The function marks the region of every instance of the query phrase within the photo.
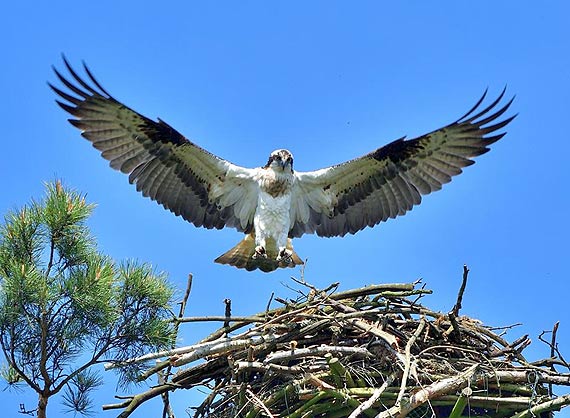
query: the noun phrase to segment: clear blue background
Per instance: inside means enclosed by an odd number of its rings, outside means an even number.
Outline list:
[[[304,277],[320,288],[339,280],[343,290],[372,283],[409,282],[421,278],[435,293],[423,301],[431,308],[446,311],[454,304],[464,262],[472,269],[462,312],[491,325],[525,324],[507,333],[510,341],[527,332],[535,342],[525,353],[530,361],[549,356],[549,350],[536,336],[560,320],[559,344],[570,359],[570,316],[568,312],[568,157],[570,149],[567,124],[570,99],[569,6],[564,2],[406,2],[344,2],[328,1],[252,2],[148,2],[144,1],[44,2],[21,1],[4,4],[0,19],[2,143],[0,213],[4,213],[44,194],[43,182],[60,178],[98,204],[90,223],[103,251],[118,259],[134,258],[154,263],[183,291],[188,272],[195,275],[187,315],[222,314],[224,297],[233,299],[233,314],[250,314],[264,309],[271,292],[286,296],[291,293],[283,287],[298,270],[282,270],[271,274],[249,273],[211,262],[242,238],[233,230],[216,231],[197,229],[141,196],[129,184],[125,176],[108,168],[107,164],[67,121],[45,81],[56,81],[49,65],[62,67],[61,52],[77,67],[84,58],[102,84],[118,99],[151,118],[159,116],[201,146],[237,164],[252,167],[264,165],[270,150],[285,147],[295,154],[295,169],[309,171],[357,157],[401,136],[413,137],[450,123],[469,109],[488,86],[493,97],[507,84],[509,95],[517,95],[511,111],[520,114],[508,128],[508,135],[442,191],[428,197],[408,215],[348,237],[331,239],[306,236],[294,242],[298,253],[309,260]],[[34,394],[5,391],[0,393],[4,417],[17,417],[18,403],[35,408]],[[96,394],[96,415],[115,417],[118,411],[101,413],[100,404],[114,402],[115,376],[105,372],[107,385]],[[185,416],[184,407],[198,405],[202,395],[181,391],[171,396],[178,416]],[[206,335],[207,327],[185,325],[179,344],[191,344]],[[162,404],[157,400],[144,405],[134,416],[158,416]],[[61,406],[52,400],[49,416],[63,415]]]

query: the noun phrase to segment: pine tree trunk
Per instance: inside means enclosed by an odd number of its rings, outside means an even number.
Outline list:
[[[38,402],[37,417],[40,418],[46,418],[46,410],[49,398],[45,395],[41,393],[40,393],[38,397],[39,398]]]

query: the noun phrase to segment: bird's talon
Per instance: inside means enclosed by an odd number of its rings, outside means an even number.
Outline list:
[[[276,259],[277,263],[283,261],[288,265],[292,263],[292,257],[293,253],[292,251],[285,248],[280,251]]]
[[[255,251],[252,257],[254,259],[263,258],[267,258],[267,256],[265,248],[262,246],[257,246],[255,249]]]

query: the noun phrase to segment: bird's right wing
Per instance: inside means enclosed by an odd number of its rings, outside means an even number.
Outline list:
[[[82,79],[64,58],[65,65],[71,76],[72,82],[54,68],[57,77],[68,89],[69,93],[49,84],[55,92],[68,103],[56,101],[61,107],[75,117],[69,122],[81,130],[83,134],[109,163],[111,167],[129,175],[129,182],[135,184],[138,191],[156,201],[172,212],[199,227],[212,228],[234,227],[241,231],[248,232],[252,229],[255,210],[257,203],[257,186],[253,179],[257,170],[240,167],[214,155],[191,142],[169,125],[160,119],[156,122],[127,107],[115,99],[99,84],[84,64],[89,83]]]

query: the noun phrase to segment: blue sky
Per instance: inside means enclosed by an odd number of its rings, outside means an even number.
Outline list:
[[[295,169],[309,171],[357,157],[403,135],[418,136],[455,120],[475,103],[487,86],[494,97],[507,85],[507,95],[516,95],[511,112],[520,114],[508,127],[508,135],[440,192],[426,197],[421,205],[403,217],[344,238],[325,239],[309,235],[295,241],[295,250],[308,261],[304,278],[321,288],[337,280],[344,289],[375,283],[410,282],[421,277],[435,293],[424,301],[433,309],[448,311],[455,301],[464,262],[472,270],[462,312],[493,326],[524,322],[506,336],[512,340],[528,332],[535,342],[525,353],[531,361],[548,356],[548,350],[536,337],[560,319],[559,342],[562,353],[570,353],[570,317],[568,313],[568,159],[570,148],[566,122],[570,101],[569,6],[563,1],[544,2],[539,8],[513,2],[409,2],[270,2],[38,2],[24,1],[5,5],[0,20],[3,62],[0,83],[4,98],[0,103],[3,118],[0,210],[1,214],[43,194],[43,182],[59,178],[98,204],[90,223],[102,251],[119,260],[133,258],[150,262],[167,273],[182,292],[188,272],[195,275],[187,315],[222,314],[224,298],[232,298],[234,314],[247,314],[263,310],[271,293],[289,295],[283,285],[299,270],[283,270],[270,274],[243,271],[212,263],[214,259],[242,239],[234,230],[215,231],[198,229],[139,195],[120,172],[114,172],[67,121],[67,116],[57,105],[45,81],[55,81],[50,65],[62,67],[61,52],[77,67],[84,59],[104,87],[121,101],[149,117],[163,119],[201,146],[235,163],[251,167],[263,165],[272,149],[289,148],[295,156]],[[20,401],[31,409],[36,401],[32,394],[3,391],[0,396],[6,417],[16,417]],[[172,395],[178,416],[184,416],[184,407],[199,404],[198,395],[181,392]],[[107,372],[107,386],[97,394],[96,404],[113,402],[115,376]],[[181,344],[189,344],[205,336],[206,328],[184,326]],[[161,404],[154,401],[133,416],[157,415]],[[60,405],[50,405],[53,417],[61,412]],[[116,416],[96,409],[101,416]]]

